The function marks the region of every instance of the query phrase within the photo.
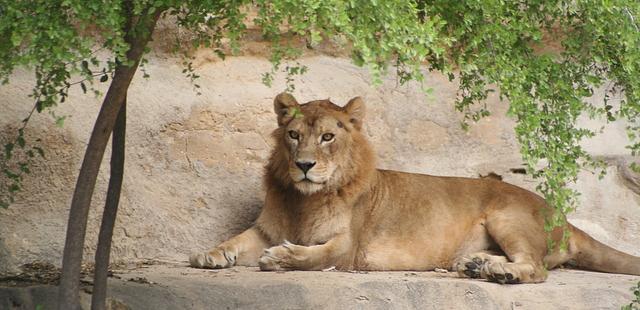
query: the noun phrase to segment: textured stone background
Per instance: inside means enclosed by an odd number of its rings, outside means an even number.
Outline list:
[[[257,216],[262,203],[261,174],[272,142],[268,134],[277,126],[272,109],[272,98],[285,88],[281,75],[270,89],[261,83],[261,74],[270,70],[270,64],[260,55],[232,57],[223,62],[206,53],[197,53],[196,63],[202,95],[197,96],[187,78],[180,74],[182,60],[160,54],[151,56],[146,69],[151,79],[135,78],[129,96],[126,172],[120,210],[114,236],[112,259],[117,260],[153,259],[183,262],[189,252],[210,247],[248,227]],[[413,172],[475,177],[492,171],[502,175],[506,181],[531,189],[537,184],[525,176],[510,173],[508,169],[522,166],[512,129],[515,122],[505,116],[507,104],[493,95],[488,102],[493,114],[464,133],[459,126],[461,115],[453,110],[456,86],[440,75],[429,73],[425,85],[434,89],[432,96],[425,96],[417,84],[399,86],[393,76],[386,77],[382,86],[374,86],[366,70],[353,66],[347,59],[318,54],[304,57],[300,62],[310,68],[310,72],[297,80],[295,95],[301,102],[316,99],[329,98],[342,105],[355,96],[362,96],[367,104],[366,130],[377,151],[379,167]],[[0,273],[14,270],[19,265],[37,259],[60,264],[69,205],[83,153],[101,101],[77,90],[70,99],[55,110],[57,115],[71,115],[63,128],[56,127],[47,114],[35,116],[26,133],[32,139],[42,137],[48,157],[25,180],[26,187],[15,205],[6,210],[0,210]],[[635,176],[625,168],[626,157],[624,123],[606,126],[603,135],[585,144],[594,155],[605,157],[610,165],[607,176],[601,182],[589,172],[582,173],[576,186],[582,193],[580,210],[571,216],[571,221],[605,243],[640,256],[640,209]],[[32,74],[27,70],[14,73],[11,84],[0,86],[0,143],[15,135],[14,129],[27,114],[32,104],[27,96],[32,86]],[[94,198],[88,228],[85,259],[92,261],[108,175],[108,158],[107,154]],[[603,122],[584,120],[585,125],[599,128]]]

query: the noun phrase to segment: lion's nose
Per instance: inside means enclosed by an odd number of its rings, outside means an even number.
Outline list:
[[[296,165],[305,173],[310,170],[314,165],[315,167],[316,162],[297,162],[296,160]]]

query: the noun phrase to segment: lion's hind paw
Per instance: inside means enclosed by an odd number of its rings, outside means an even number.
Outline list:
[[[481,258],[475,257],[466,257],[459,260],[455,267],[456,270],[460,276],[465,276],[471,278],[480,278],[481,274],[480,275],[481,268],[485,262]]]
[[[523,268],[519,264],[509,263],[503,263],[497,262],[495,263],[488,263],[483,266],[481,272],[481,276],[489,281],[498,283],[503,284],[517,284],[522,282],[519,276],[522,270],[517,270]]]
[[[456,270],[461,277],[478,278],[484,278],[482,271],[488,263],[507,262],[507,258],[503,256],[493,255],[483,252],[479,252],[468,255],[465,255],[458,258],[454,264],[453,269]]]

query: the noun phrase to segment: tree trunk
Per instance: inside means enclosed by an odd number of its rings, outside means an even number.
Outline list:
[[[105,206],[102,219],[95,258],[94,282],[92,296],[92,310],[101,310],[105,309],[108,270],[113,230],[117,214],[120,195],[123,177],[125,156],[126,118],[126,96],[117,117],[112,137],[112,151],[110,177]]]
[[[116,68],[113,80],[106,94],[87,147],[76,185],[70,209],[65,246],[63,256],[62,272],[59,290],[59,309],[63,310],[80,309],[79,298],[79,282],[88,214],[94,188],[106,146],[114,126],[116,118],[124,101],[128,89],[160,14],[161,10],[157,9],[152,15],[142,15],[134,22],[135,17],[129,16],[127,23],[131,26],[124,38],[130,47],[126,55],[130,63],[120,64]]]

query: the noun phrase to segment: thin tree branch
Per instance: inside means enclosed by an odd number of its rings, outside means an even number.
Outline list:
[[[629,17],[631,21],[633,26],[635,27],[636,31],[639,31],[640,33],[640,30],[637,24],[636,24],[634,16],[633,16],[628,7],[625,7],[625,10]]]
[[[117,117],[112,137],[112,151],[110,177],[105,206],[102,219],[95,258],[94,283],[92,298],[92,310],[101,310],[106,309],[106,300],[108,269],[110,257],[110,253],[113,231],[117,213],[123,178],[125,155],[126,119],[126,96]]]

